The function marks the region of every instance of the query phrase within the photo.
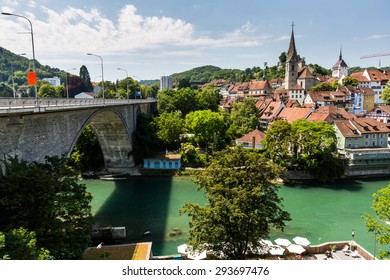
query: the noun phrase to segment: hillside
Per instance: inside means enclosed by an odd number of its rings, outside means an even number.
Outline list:
[[[27,84],[27,72],[32,71],[33,67],[32,61],[27,57],[15,54],[8,50],[4,48],[0,47],[0,83],[12,84],[12,67],[14,71],[15,80],[15,84],[19,85]],[[64,77],[65,72],[57,68],[53,68],[49,66],[45,65],[41,65],[38,61],[35,62],[36,70],[37,74],[40,79],[53,76]]]

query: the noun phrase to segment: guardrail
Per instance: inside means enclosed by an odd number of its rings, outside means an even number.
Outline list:
[[[156,101],[153,99],[102,99],[80,98],[38,98],[40,99],[32,98],[0,98],[0,108],[10,108],[8,109],[17,108],[45,107],[63,107],[84,106],[88,107],[127,104],[147,103]]]

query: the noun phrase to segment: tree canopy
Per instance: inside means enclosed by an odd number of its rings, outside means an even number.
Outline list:
[[[207,202],[204,206],[193,203],[186,203],[180,212],[190,215],[190,226],[189,243],[196,249],[205,249],[213,251],[217,257],[231,259],[244,259],[255,253],[260,246],[259,239],[268,238],[271,228],[284,229],[286,221],[290,220],[290,214],[283,210],[282,200],[277,193],[278,187],[270,182],[279,174],[278,168],[262,155],[254,151],[246,150],[240,147],[234,147],[217,153],[202,173],[198,175],[196,180],[199,190],[204,191]]]
[[[35,162],[29,163],[16,157],[8,157],[3,163],[5,167],[5,173],[0,176],[0,213],[0,231],[6,235],[17,229],[23,228],[28,231],[12,235],[29,235],[29,232],[34,232],[34,236],[28,238],[36,237],[36,247],[48,250],[55,259],[80,259],[83,252],[89,243],[93,221],[90,203],[92,197],[86,190],[85,185],[80,184],[74,173],[65,165],[67,159],[55,157],[47,158],[45,163],[39,163]]]
[[[269,128],[266,135],[265,142],[267,154],[275,163],[280,164],[284,167],[291,170],[301,170],[309,172],[321,181],[332,181],[339,177],[343,172],[343,166],[341,160],[334,154],[337,150],[337,138],[333,126],[325,122],[310,122],[306,120],[297,120],[291,124],[284,120],[280,120],[274,122]]]
[[[373,233],[375,238],[375,242],[377,242],[381,245],[386,245],[390,244],[390,184],[386,187],[381,189],[376,193],[373,194],[373,202],[372,207],[377,217],[374,217],[370,214],[366,213],[361,217],[365,220],[365,224],[368,231]],[[381,249],[378,253],[377,257],[381,259],[390,259],[390,250]]]

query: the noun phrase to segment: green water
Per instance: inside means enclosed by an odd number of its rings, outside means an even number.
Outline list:
[[[188,241],[188,217],[179,215],[179,210],[185,202],[189,201],[201,204],[205,202],[202,193],[196,191],[196,187],[189,177],[131,177],[124,181],[116,181],[86,180],[87,190],[93,194],[92,208],[97,226],[126,226],[128,242],[149,241],[153,242],[152,250],[154,255],[168,255],[177,253],[177,246]],[[280,237],[291,239],[298,235],[308,238],[314,244],[331,241],[350,240],[352,229],[355,229],[355,240],[369,251],[373,252],[374,240],[372,235],[366,231],[361,215],[365,212],[373,213],[371,208],[372,202],[372,194],[378,190],[388,185],[390,179],[382,180],[348,181],[331,185],[321,185],[317,184],[309,185],[282,186],[279,191],[280,196],[283,197],[285,209],[291,214],[292,221],[288,222],[284,232],[276,231],[271,233],[270,240]],[[170,236],[174,229],[181,229],[182,235]],[[144,237],[143,232],[150,231],[151,235]]]

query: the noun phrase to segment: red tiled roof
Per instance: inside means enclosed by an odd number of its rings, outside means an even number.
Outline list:
[[[257,129],[252,131],[238,139],[236,140],[239,142],[252,142],[253,138],[254,136],[255,138],[255,142],[260,144],[265,137],[265,133]]]
[[[286,120],[291,123],[292,122],[299,119],[305,119],[310,113],[312,109],[310,108],[283,108],[281,112],[279,113],[278,118],[278,119],[282,120]]]

